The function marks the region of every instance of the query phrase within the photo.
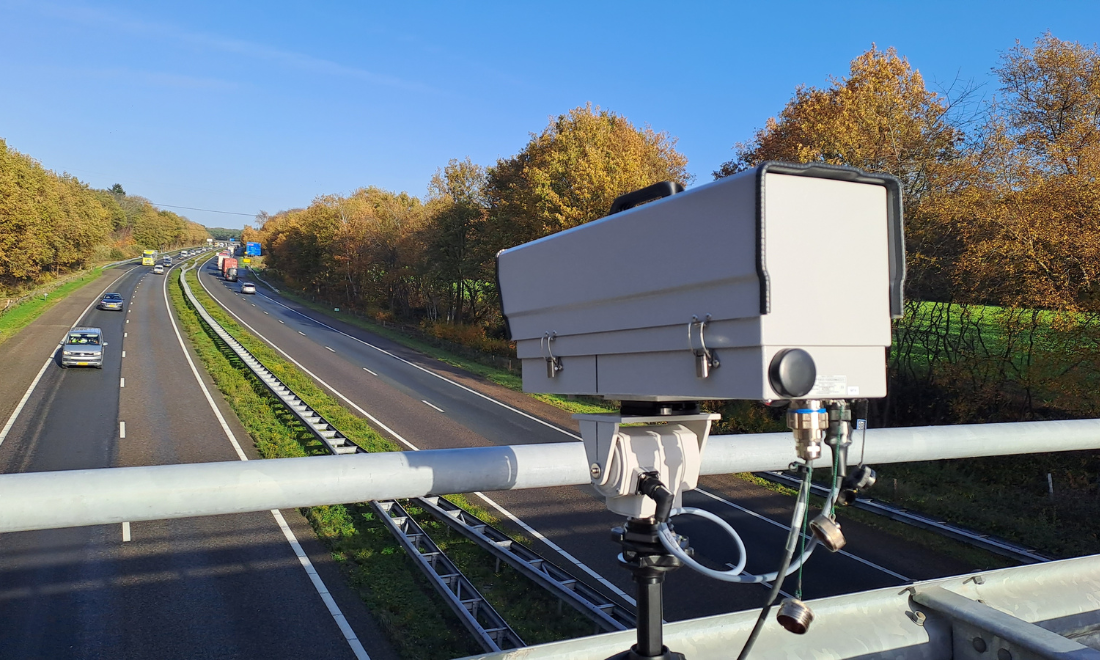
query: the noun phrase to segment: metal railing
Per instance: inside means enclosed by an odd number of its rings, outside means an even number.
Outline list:
[[[623,630],[632,625],[634,614],[619,605],[480,519],[449,501],[435,497],[414,500],[446,524],[458,530],[493,555],[593,620],[602,631]],[[467,609],[455,612],[473,636],[489,651],[524,646],[518,635],[508,627],[471,583],[445,556],[396,502],[373,503],[391,531],[437,589],[454,609],[456,592]],[[185,277],[190,265],[180,270],[180,284],[189,302],[205,323],[267,388],[315,435],[333,455],[366,453],[305,402],[246,349],[212,317],[194,295]],[[477,615],[482,611],[490,627],[484,628]],[[396,509],[400,512],[396,519],[387,515]],[[448,567],[443,576],[438,569],[443,563]]]
[[[290,389],[212,317],[194,295],[186,279],[186,273],[190,267],[185,267],[180,270],[180,280],[181,286],[189,302],[203,321],[249,369],[284,405],[312,434],[320,440],[331,454],[340,455],[364,452],[364,450],[341,433],[318,412]]]
[[[487,651],[496,651],[525,647],[525,643],[455,565],[440,549],[397,501],[373,501],[372,505],[376,512],[441,596],[479,643]]]

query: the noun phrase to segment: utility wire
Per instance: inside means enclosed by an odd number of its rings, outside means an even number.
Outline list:
[[[218,210],[204,209],[191,207],[177,206],[164,204],[160,204],[150,201],[150,203],[156,206],[197,211],[217,213],[221,214],[236,215],[251,217],[255,217],[257,213],[245,213],[224,211]]]

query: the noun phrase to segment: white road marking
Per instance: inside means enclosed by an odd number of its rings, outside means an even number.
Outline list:
[[[315,589],[343,634],[357,660],[370,660],[369,656],[360,642],[304,551],[279,510],[273,509],[271,513],[310,579]],[[210,406],[241,461],[248,460],[235,436],[229,427],[202,380],[186,347],[171,312],[169,316],[178,340],[194,375]],[[165,279],[164,298],[166,305],[170,308],[167,292],[167,278]]]
[[[326,346],[324,347],[331,352],[335,353],[335,350],[330,347]]]
[[[130,322],[128,318],[126,321],[126,325],[127,324]]]
[[[124,420],[119,422],[120,428],[119,426],[120,439],[126,439],[126,429]]]
[[[270,314],[266,311],[264,311],[265,316],[266,315],[268,315]]]
[[[285,323],[281,320],[279,320],[279,323],[282,323],[280,324]]]
[[[363,367],[363,369],[372,375],[377,376],[378,374],[369,369],[365,367]]]
[[[128,333],[126,332],[124,332],[124,338],[128,337]]]
[[[301,331],[298,331],[299,334],[303,336],[305,336],[305,333]]]
[[[260,294],[272,302],[321,326],[343,335],[428,374],[475,395],[515,413],[581,441],[581,437],[569,431],[495,399],[478,391],[454,381],[431,370],[416,364],[378,346],[333,327],[294,309],[264,294]]]
[[[200,285],[221,307],[261,340],[267,343],[314,380],[353,408],[385,432],[413,451],[419,451],[417,447],[308,369],[289,354],[260,333],[218,300],[205,286],[199,277]],[[611,590],[633,606],[637,602],[586,564],[582,562],[490,498],[479,492],[475,494],[501,514],[560,554],[564,558]]]
[[[422,400],[423,403],[436,410],[439,412],[443,413],[444,411],[440,408],[431,403],[426,400]]]
[[[481,492],[474,492],[477,496],[532,536],[538,539],[553,549],[566,559],[574,564],[631,605],[636,605],[635,599],[624,592],[601,575],[573,556],[558,545],[546,537],[493,500]]]
[[[122,522],[122,542],[129,542],[131,539],[130,522]]]
[[[581,441],[581,437],[567,430],[545,421],[441,375],[431,370],[416,364],[380,347],[328,325],[310,316],[292,308],[264,294],[260,294],[272,302],[319,325],[345,336],[405,363],[417,369],[451,384],[515,413]],[[841,550],[840,553],[868,566],[879,570],[907,583],[910,579],[889,569]],[[696,490],[719,502],[751,514],[778,526],[787,527],[700,488]]]
[[[43,376],[47,368],[54,359],[56,350],[49,356],[9,417],[0,433],[0,445],[4,442],[19,415],[23,409],[32,393]],[[106,287],[84,310],[70,327],[70,330],[78,325],[88,312],[117,281],[134,270],[132,269],[121,274]],[[64,342],[58,344],[59,349]]]
[[[121,378],[120,379],[120,388],[124,388],[125,386],[125,378],[123,377]]]
[[[126,351],[124,350],[123,349],[121,357],[124,358],[126,357]]]
[[[738,510],[739,510],[767,523],[785,530],[790,531],[790,526],[764,516],[700,488],[695,491]],[[877,569],[904,582],[912,581],[905,576],[877,564],[851,554],[844,550],[839,550],[837,554],[843,555],[872,568]]]

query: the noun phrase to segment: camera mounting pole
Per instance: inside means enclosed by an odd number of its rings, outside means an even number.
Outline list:
[[[673,509],[681,507],[683,492],[694,489],[698,482],[701,455],[712,424],[720,415],[700,412],[696,402],[640,402],[626,401],[620,413],[573,415],[578,419],[589,462],[592,484],[604,499],[609,510],[627,516],[625,525],[612,529],[612,539],[622,547],[619,562],[631,572],[637,587],[637,643],[629,650],[614,656],[614,660],[684,660],[684,655],[670,651],[663,645],[663,584],[667,573],[684,565],[662,545],[658,535],[658,526],[667,522]]]

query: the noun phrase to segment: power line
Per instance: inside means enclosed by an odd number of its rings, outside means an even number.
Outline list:
[[[156,206],[197,211],[209,212],[222,214],[235,215],[239,215],[249,217],[255,217],[257,213],[244,213],[215,210],[190,207],[178,206],[164,204],[160,204],[153,202],[149,202]]]

